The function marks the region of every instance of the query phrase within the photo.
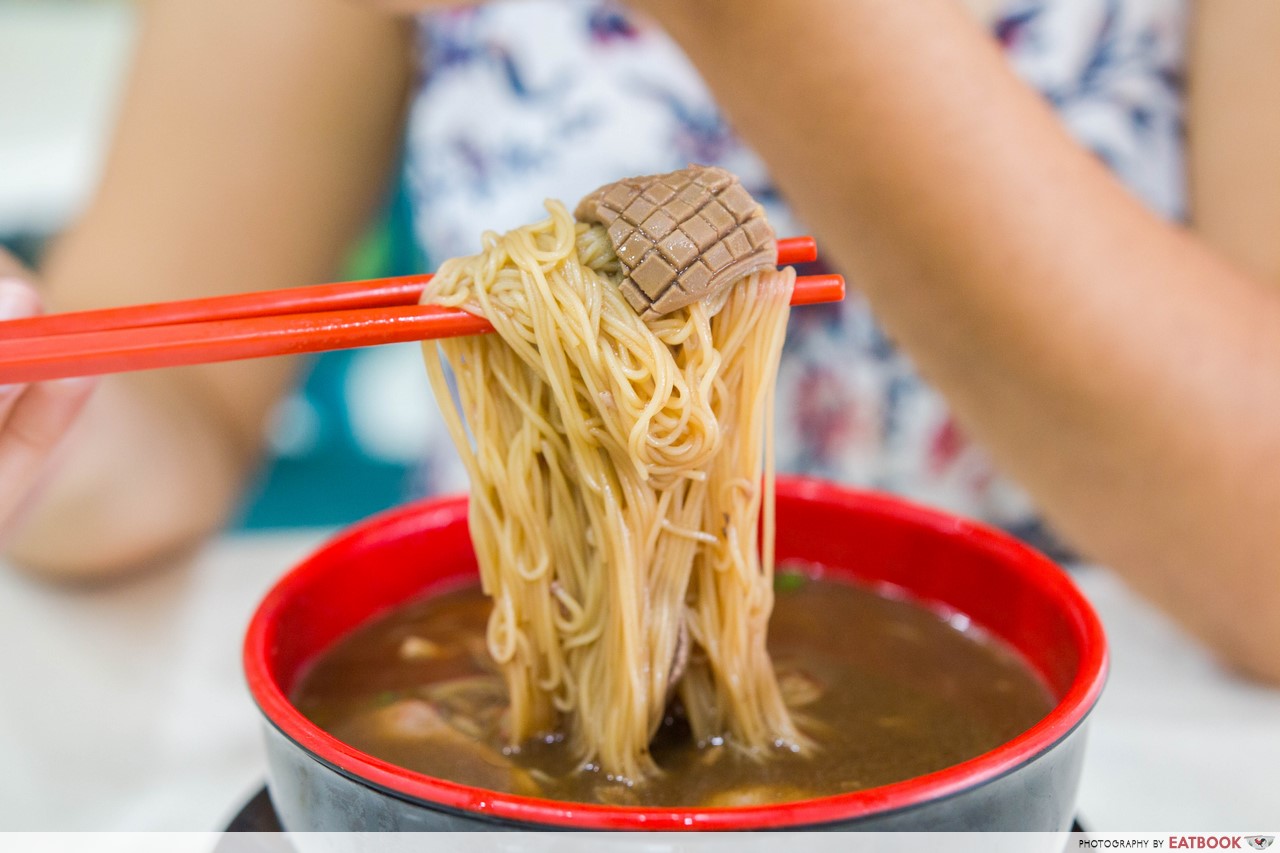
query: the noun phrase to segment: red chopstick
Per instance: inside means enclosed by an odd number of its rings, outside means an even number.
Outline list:
[[[274,315],[63,334],[0,341],[0,385],[64,378],[314,352],[493,332],[490,322],[460,310],[414,304],[318,313]],[[791,304],[804,305],[842,300],[845,292],[844,279],[837,275],[798,277]]]
[[[318,285],[254,293],[245,293],[170,302],[47,315],[0,322],[0,341],[17,338],[31,338],[55,335],[281,315],[295,315],[383,307],[416,305],[432,274]],[[778,239],[779,266],[816,261],[818,247],[811,236]]]

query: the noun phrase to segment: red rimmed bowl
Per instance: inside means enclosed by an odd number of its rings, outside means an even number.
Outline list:
[[[777,557],[823,564],[830,574],[900,586],[917,600],[960,612],[1019,651],[1050,687],[1057,704],[1037,725],[1000,747],[947,769],[887,786],[801,802],[725,809],[660,809],[599,806],[529,798],[478,789],[402,769],[347,746],[312,724],[288,701],[289,694],[307,665],[341,636],[388,610],[475,577],[476,565],[467,530],[465,497],[420,502],[373,518],[340,535],[286,575],[265,598],[250,624],[244,658],[250,691],[265,715],[271,795],[285,827],[293,831],[557,829],[628,830],[864,829],[1061,831],[1070,827],[1083,757],[1086,719],[1102,690],[1107,664],[1106,643],[1097,616],[1066,574],[1051,561],[1000,532],[887,496],[853,491],[815,480],[782,479],[777,487]]]

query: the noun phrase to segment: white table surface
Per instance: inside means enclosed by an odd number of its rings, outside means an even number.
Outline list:
[[[210,830],[220,827],[265,777],[256,711],[247,695],[240,672],[240,639],[255,604],[274,578],[323,538],[323,533],[303,533],[221,537],[188,562],[123,585],[94,591],[58,589],[33,582],[0,565],[0,830]],[[1219,668],[1210,655],[1102,570],[1084,570],[1076,576],[1104,619],[1113,647],[1112,678],[1092,720],[1080,805],[1081,818],[1094,831],[1257,831],[1280,826],[1280,691],[1246,682]],[[1242,618],[1277,618],[1277,614],[1242,614]]]

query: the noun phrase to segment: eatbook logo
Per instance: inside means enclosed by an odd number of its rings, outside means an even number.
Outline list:
[[[1253,849],[1260,850],[1265,850],[1272,846],[1275,840],[1275,836],[1252,836],[1247,838],[1248,843]]]

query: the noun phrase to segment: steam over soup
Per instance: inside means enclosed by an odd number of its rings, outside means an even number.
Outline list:
[[[408,605],[355,631],[323,655],[295,689],[294,704],[321,728],[368,754],[424,774],[498,791],[571,801],[636,806],[731,806],[812,798],[883,785],[935,771],[979,755],[1030,728],[1053,707],[1049,691],[1016,654],[997,641],[967,627],[967,621],[840,580],[825,578],[813,566],[784,566],[776,578],[776,602],[769,625],[769,650],[783,697],[796,724],[815,746],[802,752],[783,742],[766,761],[737,748],[729,736],[694,740],[678,699],[672,701],[649,746],[658,771],[636,781],[616,780],[595,765],[579,766],[561,734],[551,731],[509,748],[506,684],[486,649],[485,628],[493,604],[475,586],[460,589]]]

